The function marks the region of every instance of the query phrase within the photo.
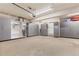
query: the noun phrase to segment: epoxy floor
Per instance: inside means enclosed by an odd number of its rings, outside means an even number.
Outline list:
[[[0,56],[79,56],[79,39],[64,38],[56,38],[44,36],[34,36],[36,37],[31,37],[22,39],[14,40],[4,42],[0,42]]]

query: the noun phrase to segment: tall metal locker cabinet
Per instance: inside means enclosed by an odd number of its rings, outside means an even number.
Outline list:
[[[29,22],[28,29],[28,36],[38,36],[39,34],[39,28],[38,24],[30,23]]]
[[[40,35],[45,36],[49,35],[48,34],[48,24],[44,23],[46,24],[41,24]]]
[[[60,37],[60,26],[59,22],[54,22],[54,37]]]
[[[2,38],[2,20],[0,20],[0,41]]]
[[[11,28],[10,19],[9,19],[5,17],[0,17],[0,41],[5,40],[11,39]]]
[[[26,37],[28,37],[28,27],[29,23],[26,23]]]
[[[61,20],[61,21],[60,25],[61,23],[61,28],[60,33],[61,37],[66,37],[75,38],[79,38],[79,21],[72,21],[69,19],[65,19]],[[66,21],[65,22],[65,20],[66,20]]]

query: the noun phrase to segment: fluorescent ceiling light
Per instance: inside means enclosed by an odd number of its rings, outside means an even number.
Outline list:
[[[52,8],[51,7],[47,7],[45,8],[39,9],[35,11],[34,12],[35,15],[39,15],[47,12],[52,10]]]

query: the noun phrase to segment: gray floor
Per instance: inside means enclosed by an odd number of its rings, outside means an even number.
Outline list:
[[[58,56],[63,55],[67,56],[71,55],[72,57],[72,55],[76,56],[79,55],[79,40],[77,39],[63,38],[56,38],[44,36],[45,37],[41,36],[34,36],[36,37],[32,37],[16,40],[8,41],[4,42],[0,42],[0,55],[4,56],[8,55],[9,56],[13,55],[11,56],[29,56],[27,55],[32,56]]]

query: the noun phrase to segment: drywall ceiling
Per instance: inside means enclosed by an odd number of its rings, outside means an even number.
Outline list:
[[[45,15],[52,14],[50,13],[56,12],[67,9],[71,8],[78,7],[79,5],[78,3],[18,3],[18,5],[19,5],[26,9],[29,7],[31,7],[31,11],[34,12],[38,13],[36,12],[37,10],[39,14],[41,12],[43,12],[39,10],[47,7],[51,7],[52,10],[46,11],[48,12],[42,13],[37,15],[35,14],[37,18],[40,17],[44,16]],[[43,11],[44,11],[44,10],[43,9]]]
[[[33,11],[38,9],[46,7],[52,5],[52,3],[16,3],[19,5],[27,9],[29,7],[31,7]]]
[[[32,18],[30,13],[27,12],[21,9],[16,6],[13,5],[9,3],[0,3],[0,13],[8,14],[16,16],[23,17],[29,19],[31,19]]]
[[[55,8],[55,11],[62,10],[72,7],[77,6],[79,5],[79,3],[19,3],[17,4],[27,9],[29,7],[30,7],[34,10],[32,11],[43,8],[50,6],[53,8]]]
[[[75,7],[79,7],[79,4],[77,3],[55,3],[51,4],[53,6],[51,8],[53,9],[45,13],[38,15],[37,18],[40,17],[53,13],[66,10],[67,9],[72,9],[73,8],[74,10]]]
[[[48,7],[48,6],[52,8],[52,10],[45,13],[40,14],[36,17],[39,17],[49,14],[53,12],[56,12],[60,10],[63,10],[73,7],[73,8],[79,6],[79,4],[75,3],[15,3],[18,5],[24,8],[25,9],[26,9],[33,13],[34,11],[44,8]],[[13,15],[26,18],[29,19],[33,19],[32,14],[28,12],[27,12],[20,8],[10,3],[0,3],[0,13],[10,14]],[[30,7],[32,9],[27,8]],[[38,12],[39,12],[39,11],[38,10]],[[41,12],[41,11],[40,10],[40,12]]]
[[[74,7],[72,8],[79,6],[79,3],[54,3],[53,6],[54,4],[55,11],[63,10],[66,9],[70,8]]]

